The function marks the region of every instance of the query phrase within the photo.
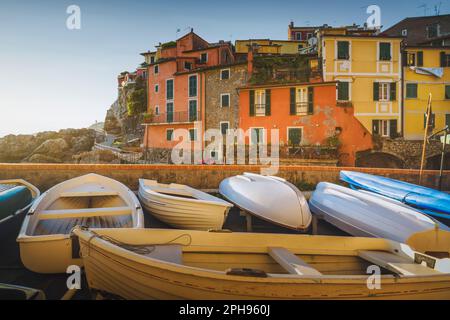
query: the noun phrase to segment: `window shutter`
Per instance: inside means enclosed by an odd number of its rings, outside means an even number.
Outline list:
[[[380,134],[380,121],[378,120],[372,120],[372,133],[375,134]]]
[[[314,114],[314,87],[308,87],[308,114]]]
[[[390,132],[390,138],[396,138],[397,136],[397,120],[389,120]]]
[[[290,115],[296,115],[296,89],[294,88],[290,88]]]
[[[446,67],[446,55],[444,51],[443,51],[441,52],[440,53],[440,63],[441,67]]]
[[[396,101],[396,82],[392,82],[391,84],[390,82],[390,101]]]
[[[266,89],[265,94],[266,92],[266,99],[265,114],[266,116],[270,116],[271,114],[271,91],[270,89]]]
[[[250,111],[249,109],[250,114],[248,115],[253,116],[255,116],[255,92],[254,90],[250,90],[249,95],[250,102],[249,103]]]
[[[417,66],[422,67],[423,65],[423,51],[419,51],[418,53],[417,51]]]
[[[379,84],[378,82],[374,82],[373,87],[373,97],[374,101],[379,101]]]

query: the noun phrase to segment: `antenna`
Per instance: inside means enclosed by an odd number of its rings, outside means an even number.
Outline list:
[[[439,4],[435,5],[434,7],[435,11],[435,15],[439,16],[440,15],[440,11],[442,3],[442,1],[440,1]]]
[[[417,7],[417,8],[421,9],[419,8],[423,8],[424,10],[424,16],[428,15],[427,14],[428,9],[428,5],[424,3],[423,4]]]

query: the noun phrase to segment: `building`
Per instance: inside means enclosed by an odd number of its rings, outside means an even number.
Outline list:
[[[337,104],[341,106],[353,106],[355,116],[370,133],[383,136],[396,137],[402,133],[402,113],[401,106],[402,88],[401,81],[402,65],[401,44],[404,37],[380,35],[376,31],[357,27],[351,29],[345,27],[322,29],[318,31],[318,52],[322,60],[322,69],[324,81],[328,82],[333,81],[338,81]]]
[[[406,61],[404,68],[404,138],[410,140],[423,140],[426,121],[425,116],[429,95],[432,94],[432,126],[437,129],[441,129],[450,124],[450,47],[408,46],[405,50],[404,54]]]
[[[319,26],[295,26],[293,21],[291,21],[288,27],[288,40],[291,41],[306,41],[306,42],[311,38],[313,38],[316,30],[324,27],[328,27],[327,25]]]
[[[202,133],[195,128],[196,124],[200,124],[204,117],[205,107],[205,80],[203,75],[200,71],[207,68],[223,65],[225,66],[234,63],[234,57],[232,46],[229,42],[209,43],[196,34],[191,29],[191,32],[173,42],[168,42],[157,47],[158,57],[148,67],[148,114],[145,124],[144,148],[150,151],[166,152],[166,156],[178,142],[174,140],[173,134],[176,129],[186,129],[189,133],[189,138],[193,141],[199,141]],[[150,60],[152,55],[149,55]]]
[[[274,74],[278,74],[277,69],[282,69],[287,77],[275,77],[276,80],[269,81],[265,78],[260,78],[260,74],[266,74],[266,70],[258,70],[267,63],[268,57],[255,55],[253,58],[251,53],[248,60],[249,70],[253,70],[247,85],[239,89],[240,109],[240,128],[249,132],[245,143],[249,145],[263,143],[272,144],[271,137],[271,132],[274,128],[279,130],[279,142],[283,158],[297,152],[307,152],[308,148],[315,153],[325,153],[328,149],[337,151],[332,154],[333,158],[339,157],[339,162],[344,165],[354,165],[357,152],[372,148],[371,134],[354,118],[352,108],[338,107],[336,103],[336,82],[323,82],[315,77],[313,66],[317,66],[317,56],[284,57],[285,61],[272,64]],[[289,71],[285,73],[287,64],[291,64],[299,73],[292,75]],[[257,60],[267,60],[261,63]],[[299,68],[303,63],[304,68]],[[300,64],[298,59],[304,62]]]
[[[299,41],[295,40],[281,40],[259,39],[251,39],[247,40],[235,40],[235,50],[236,54],[247,54],[252,46],[259,46],[259,51],[258,49],[259,54],[297,54],[302,52],[302,50],[308,46],[308,41],[304,40]]]
[[[401,21],[384,31],[383,30],[383,35],[394,36],[402,36],[406,38],[405,45],[410,46],[426,45],[441,46],[446,46],[450,45],[450,15],[439,15],[435,16],[409,17]]]

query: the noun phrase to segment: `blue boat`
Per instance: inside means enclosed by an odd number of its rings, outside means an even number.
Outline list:
[[[20,228],[21,222],[35,200],[40,194],[39,190],[31,184],[23,180],[4,180],[0,182],[0,238],[3,238],[12,232],[18,233],[18,228]]]
[[[389,178],[373,175],[358,172],[346,171],[341,171],[340,176],[341,180],[349,184],[353,189],[361,189],[376,193],[402,202],[412,207],[416,208],[425,213],[438,218],[450,219],[450,194],[425,187]]]

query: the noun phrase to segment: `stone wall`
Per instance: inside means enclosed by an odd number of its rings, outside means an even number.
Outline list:
[[[172,165],[95,165],[87,164],[83,165],[63,164],[0,164],[0,180],[5,179],[22,178],[34,184],[44,191],[58,183],[79,176],[90,173],[95,173],[113,178],[125,184],[133,190],[138,189],[138,178],[155,179],[164,183],[173,183],[186,184],[195,188],[206,189],[217,189],[221,181],[228,177],[246,172],[260,172],[261,166],[246,166],[232,165],[228,166],[210,165],[191,166],[185,165],[176,166]],[[297,185],[304,190],[313,188],[318,182],[325,181],[338,183],[340,170],[353,170],[391,177],[413,183],[418,183],[419,170],[343,168],[316,166],[280,166],[278,175]],[[438,180],[438,171],[425,171],[423,177],[423,185],[436,188]],[[445,190],[450,190],[450,171],[446,171],[444,175],[443,186]]]

